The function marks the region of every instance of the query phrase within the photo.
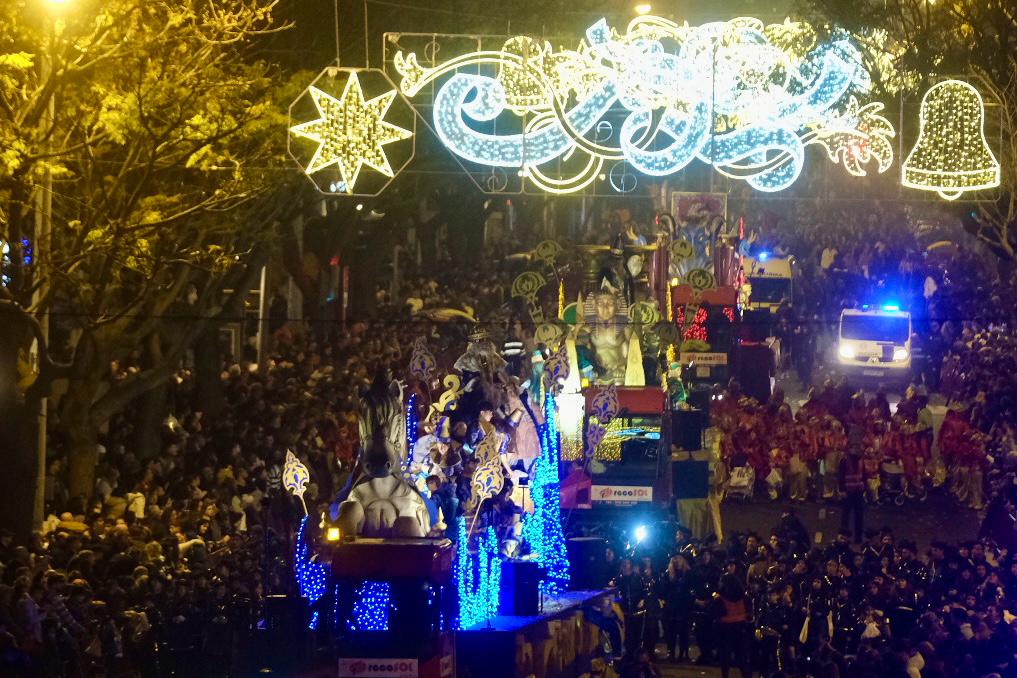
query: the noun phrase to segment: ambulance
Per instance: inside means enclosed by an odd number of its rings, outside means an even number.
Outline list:
[[[774,313],[783,301],[792,304],[792,268],[793,260],[789,257],[776,257],[766,252],[761,252],[754,257],[743,258],[742,267],[745,274],[747,283],[750,287],[747,306],[749,310],[764,310]]]
[[[887,303],[878,308],[844,309],[841,314],[837,347],[838,362],[846,376],[899,383],[908,383],[911,377],[912,345],[911,347],[912,320],[909,312],[901,310],[898,304]]]

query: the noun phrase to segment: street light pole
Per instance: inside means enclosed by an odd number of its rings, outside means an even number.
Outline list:
[[[52,235],[52,214],[53,176],[47,160],[41,184],[36,190],[34,202],[35,212],[34,236],[32,245],[34,269],[38,278],[33,294],[32,305],[41,329],[39,341],[47,345],[49,340],[49,313],[42,305],[51,303],[48,298],[49,286],[49,272],[43,262],[49,260]],[[36,485],[33,513],[33,523],[36,527],[42,524],[45,514],[45,493],[48,411],[48,398],[42,397],[39,401],[37,416]],[[53,67],[51,53],[55,48],[59,30],[58,26],[59,18],[52,17],[48,24],[49,38],[40,55],[39,66],[41,87],[45,88],[52,74]],[[55,118],[55,100],[52,90],[47,95],[46,109],[42,119],[41,128],[48,139]],[[66,0],[48,0],[49,6],[57,9],[66,4]],[[37,345],[35,359],[37,369],[42,347]],[[48,140],[44,144],[44,151],[48,151]]]

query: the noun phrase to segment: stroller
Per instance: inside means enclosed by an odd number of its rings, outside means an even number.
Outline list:
[[[881,465],[880,498],[884,503],[892,503],[897,506],[904,506],[906,499],[905,490],[904,492],[905,483],[903,466],[899,463],[894,461],[886,461]]]
[[[727,496],[734,498],[738,498],[744,502],[751,501],[754,493],[755,477],[755,470],[749,465],[745,465],[732,468],[727,487]]]

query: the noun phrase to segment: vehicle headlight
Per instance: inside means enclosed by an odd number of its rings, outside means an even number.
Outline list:
[[[893,361],[904,361],[909,357],[909,353],[907,349],[902,347],[894,348],[893,357]]]
[[[838,352],[841,358],[850,360],[855,358],[856,354],[854,347],[847,345],[840,345]]]

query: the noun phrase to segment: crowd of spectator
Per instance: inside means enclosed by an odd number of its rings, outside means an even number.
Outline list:
[[[830,497],[835,491],[838,462],[852,448],[861,454],[870,501],[880,499],[879,488],[893,489],[893,498],[925,494],[927,480],[939,485],[949,476],[950,488],[960,501],[980,510],[988,482],[1012,471],[1017,458],[1013,422],[1017,416],[1017,385],[1009,376],[1017,365],[1017,345],[1012,331],[1017,325],[1017,278],[997,270],[991,257],[980,256],[962,235],[919,222],[905,210],[887,210],[878,214],[848,209],[813,215],[812,219],[780,220],[750,236],[750,249],[795,257],[793,305],[784,305],[776,312],[774,334],[779,337],[784,367],[793,367],[805,390],[815,385],[803,407],[793,414],[776,392],[770,402],[754,402],[736,391],[718,410],[715,420],[722,434],[722,454],[728,468],[749,467],[774,498]],[[884,393],[857,393],[815,367],[831,365],[840,310],[867,304],[876,306],[889,299],[912,312],[912,388],[902,407],[890,408]],[[934,435],[931,403],[949,406],[941,429]]]
[[[1017,599],[1017,559],[1009,549],[981,540],[950,545],[936,540],[924,551],[912,541],[897,538],[889,528],[868,530],[863,543],[852,545],[850,533],[842,531],[830,545],[814,547],[802,522],[788,510],[770,534],[737,534],[724,546],[697,543],[686,530],[679,529],[672,544],[662,550],[651,548],[623,559],[608,550],[609,577],[619,592],[619,610],[606,609],[600,624],[622,630],[626,654],[635,659],[621,663],[621,675],[659,675],[659,668],[649,668],[645,660],[665,651],[667,660],[720,666],[723,677],[737,667],[743,676],[851,676],[893,678],[1011,675],[1014,667],[1017,639],[1014,610]]]

